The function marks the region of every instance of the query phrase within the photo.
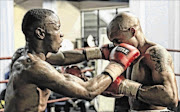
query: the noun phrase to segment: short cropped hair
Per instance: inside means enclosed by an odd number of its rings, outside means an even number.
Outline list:
[[[117,14],[109,24],[107,28],[107,33],[108,37],[109,37],[114,34],[115,36],[115,34],[118,35],[118,32],[121,31],[126,31],[130,28],[133,27],[137,29],[135,30],[140,29],[138,30],[142,31],[139,20],[136,16],[130,13],[126,12],[122,12],[118,14]]]
[[[31,9],[33,10],[29,10],[24,16],[22,23],[22,30],[26,37],[27,35],[28,37],[28,32],[31,31],[32,31],[35,29],[33,28],[40,27],[44,26],[44,22],[45,18],[53,14],[54,12],[50,10],[46,9]]]

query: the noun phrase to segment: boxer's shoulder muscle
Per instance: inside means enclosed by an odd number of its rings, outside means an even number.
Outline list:
[[[22,78],[24,78],[22,76],[28,73],[25,71],[29,70],[27,69],[31,67],[29,66],[32,66],[32,63],[30,59],[27,55],[21,55],[23,56],[19,56],[14,62],[12,66],[11,71],[14,76],[18,75],[19,76]]]
[[[151,66],[155,66],[155,69],[159,72],[161,72],[166,68],[165,65],[170,65],[172,62],[172,58],[168,51],[166,49],[159,45],[154,45],[156,46],[153,46],[147,49],[146,53],[145,54],[145,58],[144,58],[146,63],[151,67]]]
[[[172,58],[170,54],[166,49],[159,45],[154,45],[156,46],[153,46],[148,49],[147,50],[145,54],[145,56],[144,60],[147,66],[150,68],[153,79],[153,80],[158,82],[161,83],[162,79],[163,78],[170,75],[170,73],[173,74],[173,65]]]

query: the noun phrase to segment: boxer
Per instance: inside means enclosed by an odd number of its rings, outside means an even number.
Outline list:
[[[66,96],[80,98],[88,99],[92,99],[96,96],[100,94],[122,73],[123,73],[130,64],[132,62],[137,58],[140,53],[137,49],[132,46],[127,44],[126,46],[129,51],[128,53],[122,50],[113,52],[118,52],[116,56],[109,54],[110,62],[101,74],[96,76],[90,80],[85,81],[73,75],[66,73],[67,74],[59,73],[48,61],[55,64],[66,65],[79,62],[84,60],[95,59],[100,57],[98,56],[103,56],[101,50],[96,48],[80,50],[78,52],[77,50],[69,52],[62,52],[58,54],[54,54],[60,56],[58,57],[59,61],[54,61],[53,55],[47,53],[57,53],[61,45],[63,35],[60,30],[61,25],[58,17],[53,11],[46,9],[30,9],[25,15],[23,19],[22,26],[22,30],[25,36],[26,44],[24,48],[19,50],[14,54],[10,72],[10,78],[6,89],[5,100],[5,112],[41,112],[45,111],[45,110],[50,93],[51,90],[55,92]],[[95,54],[90,51],[98,52]],[[121,47],[121,45],[118,46]]]
[[[137,17],[129,13],[124,12],[117,15],[110,23],[107,28],[107,34],[110,41],[114,43],[114,45],[119,45],[120,43],[124,43],[129,44],[135,47],[139,50],[141,54],[139,58],[127,69],[127,73],[128,79],[121,75],[117,78],[106,91],[111,92],[114,94],[122,94],[129,97],[130,112],[154,112],[167,111],[167,108],[173,108],[177,106],[178,102],[178,96],[176,80],[175,76],[174,71],[173,61],[171,56],[165,48],[158,44],[150,41],[146,39],[142,31],[139,20]]]

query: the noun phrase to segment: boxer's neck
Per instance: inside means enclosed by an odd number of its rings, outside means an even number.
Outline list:
[[[31,44],[28,42],[26,42],[26,44],[25,48],[27,53],[35,54],[36,55],[41,58],[45,58],[48,52],[48,51],[43,48],[41,43],[37,44],[38,45],[32,44]]]
[[[137,47],[141,54],[144,54],[146,50],[149,46],[148,42],[145,36],[142,32],[138,32],[136,35],[136,36],[138,43],[138,47]]]
[[[141,35],[140,39],[139,37],[139,41],[138,50],[140,51],[141,55],[144,55],[147,49],[152,46],[156,44],[146,39],[145,35]]]

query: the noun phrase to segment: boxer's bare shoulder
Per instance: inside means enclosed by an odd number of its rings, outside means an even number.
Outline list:
[[[32,66],[33,62],[31,60],[28,56],[23,56],[25,55],[21,56],[13,63],[12,69],[13,73],[14,71],[18,73],[19,74],[20,74],[24,71],[30,66]]]
[[[28,110],[37,111],[38,107],[38,102],[32,102],[34,101],[38,101],[37,86],[33,84],[30,84],[27,79],[29,79],[30,78],[26,76],[30,76],[30,72],[27,72],[28,70],[33,64],[29,57],[30,56],[24,55],[19,55],[16,60],[15,59],[12,65],[11,74],[9,81],[7,91],[6,89],[6,94],[7,94],[5,98],[6,99],[6,103],[7,109],[6,107],[5,111],[24,111]],[[23,97],[26,95],[28,97]],[[10,104],[13,103],[14,103],[14,105]],[[27,103],[28,101],[29,103],[29,104]],[[17,105],[18,106],[18,110],[17,107]],[[18,105],[19,104],[20,104],[22,105]]]
[[[145,54],[145,60],[149,66],[149,67],[153,67],[156,71],[160,73],[166,70],[168,68],[166,67],[171,67],[172,70],[173,64],[172,58],[169,52],[163,47],[159,45],[154,45],[156,46],[153,46],[147,49],[147,50]]]

